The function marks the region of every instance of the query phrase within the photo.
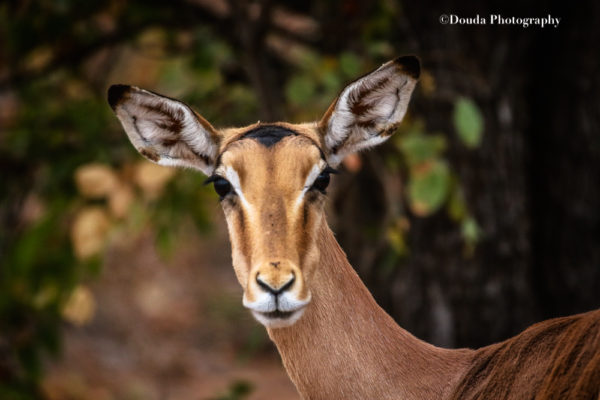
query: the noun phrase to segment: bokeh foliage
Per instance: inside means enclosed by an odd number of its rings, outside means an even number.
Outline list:
[[[152,89],[189,102],[216,126],[244,125],[260,119],[260,104],[265,96],[246,75],[239,38],[227,36],[216,16],[213,23],[198,24],[191,14],[175,20],[183,11],[153,2],[88,2],[60,0],[25,3],[11,2],[0,5],[0,19],[9,79],[0,87],[14,107],[14,112],[4,118],[0,146],[2,173],[0,244],[0,397],[8,399],[37,398],[45,354],[59,354],[62,323],[83,324],[93,316],[93,297],[85,284],[100,273],[104,248],[121,235],[130,235],[149,229],[155,233],[158,246],[166,256],[177,247],[179,227],[190,221],[202,232],[210,228],[204,203],[216,200],[210,189],[202,187],[202,177],[188,170],[170,174],[139,160],[103,97],[106,88],[115,77],[129,77]],[[429,132],[419,115],[410,115],[387,148],[385,165],[395,179],[404,180],[403,197],[398,199],[402,213],[381,230],[389,248],[400,258],[410,253],[406,238],[409,228],[404,222],[408,213],[424,218],[443,210],[462,227],[465,246],[471,251],[480,237],[479,228],[466,203],[459,179],[445,155],[447,133]],[[365,19],[364,34],[355,47],[332,52],[310,43],[278,48],[286,64],[281,67],[279,95],[285,100],[282,114],[294,122],[317,120],[345,84],[395,55],[398,49],[387,39],[399,10],[389,2],[381,2]],[[483,133],[483,120],[473,100],[457,98],[454,120],[456,132],[467,148],[478,147]],[[238,386],[223,398],[240,398],[250,389]],[[427,91],[419,91],[416,96],[427,96]],[[352,173],[352,164],[345,166]]]

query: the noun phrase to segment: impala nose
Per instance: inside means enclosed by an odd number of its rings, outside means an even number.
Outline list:
[[[306,287],[302,272],[296,264],[286,259],[280,259],[280,261],[267,260],[259,263],[251,273],[249,281],[243,297],[243,303],[246,308],[250,309],[254,317],[264,325],[270,328],[278,328],[292,325],[303,315],[305,308],[309,303],[311,299],[310,293]]]
[[[262,278],[260,272],[256,277],[256,281],[259,287],[263,289],[263,290],[276,296],[290,289],[293,285],[295,281],[295,273],[292,271],[288,279],[286,280],[280,280],[276,283],[267,281]]]

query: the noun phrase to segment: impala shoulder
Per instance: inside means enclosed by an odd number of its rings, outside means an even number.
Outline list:
[[[533,325],[517,335],[502,342],[478,349],[474,352],[471,364],[457,386],[452,399],[491,398],[502,397],[502,393],[512,393],[507,398],[532,398],[543,393],[576,393],[581,390],[597,393],[600,389],[600,309],[591,312],[547,320]]]

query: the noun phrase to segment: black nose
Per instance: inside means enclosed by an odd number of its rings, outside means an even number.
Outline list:
[[[257,284],[264,290],[276,296],[283,292],[289,290],[293,285],[295,281],[295,274],[292,274],[292,277],[286,282],[278,287],[275,287],[267,283],[260,278],[260,275],[257,275],[256,280]]]

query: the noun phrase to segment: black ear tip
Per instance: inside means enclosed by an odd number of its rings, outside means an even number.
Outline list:
[[[112,109],[115,110],[117,106],[124,96],[130,89],[131,87],[127,85],[120,84],[116,84],[111,86],[108,90],[108,102]]]
[[[420,62],[419,58],[415,56],[410,55],[408,56],[401,56],[394,60],[395,63],[401,67],[403,71],[415,79],[418,79],[420,75]]]

